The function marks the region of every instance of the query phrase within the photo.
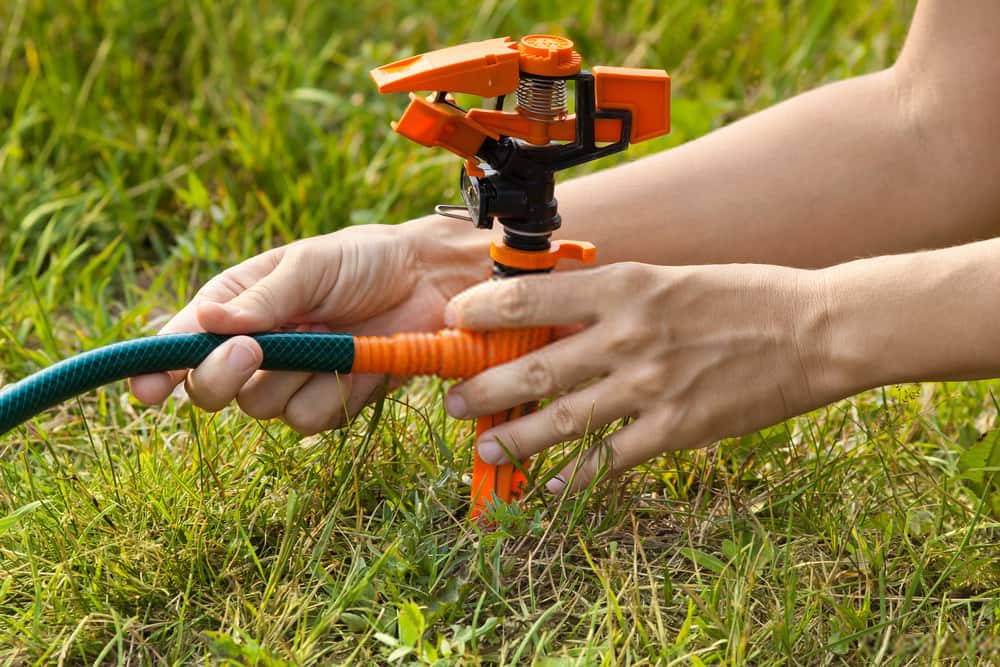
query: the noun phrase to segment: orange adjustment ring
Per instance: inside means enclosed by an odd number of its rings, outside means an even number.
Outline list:
[[[491,243],[490,255],[493,260],[505,266],[523,270],[534,271],[553,269],[561,259],[571,259],[585,263],[593,263],[596,257],[596,247],[589,242],[573,241],[554,241],[547,251],[525,251],[512,248],[504,244]]]
[[[579,53],[574,50],[574,43],[570,40],[560,36],[541,34],[535,34],[523,37],[518,44],[519,58],[519,65],[522,72],[529,74],[557,77],[566,77],[574,75],[580,71],[582,59]]]

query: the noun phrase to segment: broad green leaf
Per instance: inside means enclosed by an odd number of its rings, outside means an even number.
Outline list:
[[[426,628],[426,622],[423,614],[419,606],[411,601],[399,604],[398,619],[398,631],[400,642],[405,646],[415,647],[419,645],[423,634]]]

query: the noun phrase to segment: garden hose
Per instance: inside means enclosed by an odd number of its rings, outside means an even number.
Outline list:
[[[337,373],[381,373],[399,376],[434,375],[450,379],[469,377],[490,366],[510,360],[544,344],[548,336],[548,329],[524,329],[481,333],[447,329],[434,333],[404,333],[391,336],[356,336],[340,333],[265,333],[252,335],[264,351],[261,369],[274,370]],[[146,337],[101,347],[64,360],[0,390],[0,435],[43,411],[72,397],[108,383],[143,374],[195,367],[230,336],[203,333],[191,333]]]

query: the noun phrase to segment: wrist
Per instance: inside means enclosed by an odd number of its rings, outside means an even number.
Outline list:
[[[1000,238],[938,250],[860,260],[826,270],[830,286],[830,359],[841,375],[854,380],[854,390],[901,382],[980,379],[1000,375],[1000,353],[995,343],[1000,331],[995,315],[1000,309],[1000,292],[994,288],[1000,281],[1000,272],[995,259],[1000,248]]]
[[[822,310],[820,319],[821,361],[821,386],[827,402],[846,397],[874,387],[901,381],[894,365],[898,360],[893,351],[893,310],[898,304],[891,295],[885,294],[878,279],[878,262],[886,258],[875,258],[846,263],[811,272],[814,276]]]
[[[824,348],[822,356],[824,384],[835,398],[845,397],[873,387],[919,379],[923,377],[922,365],[929,361],[931,350],[923,349],[920,343],[924,306],[919,303],[929,285],[921,284],[935,279],[920,273],[919,254],[878,257],[850,262],[814,272],[821,287],[824,305]]]

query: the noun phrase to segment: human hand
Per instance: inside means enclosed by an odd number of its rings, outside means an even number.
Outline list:
[[[436,330],[442,326],[444,305],[453,294],[488,275],[487,238],[435,217],[394,226],[374,225],[352,227],[327,235],[306,239],[262,253],[212,278],[195,297],[162,328],[160,333],[207,331],[222,334],[241,334],[277,330],[343,331],[358,334],[384,335],[401,331]],[[382,381],[381,376],[258,371],[263,355],[258,343],[246,336],[236,336],[213,351],[197,369],[133,377],[130,387],[137,398],[147,404],[161,403],[178,383],[185,380],[187,392],[196,405],[215,412],[235,399],[246,413],[261,420],[279,417],[303,435],[333,428],[363,407]]]
[[[586,485],[605,465],[610,472],[620,472],[665,451],[700,447],[724,437],[748,433],[842,397],[822,379],[825,340],[824,289],[818,273],[782,267],[750,264],[672,267],[628,263],[569,273],[505,279],[479,284],[456,296],[447,306],[445,318],[447,325],[479,330],[519,327],[583,325],[583,329],[509,363],[491,368],[453,387],[446,398],[446,409],[455,417],[465,418],[493,414],[519,404],[561,394],[541,410],[492,428],[481,436],[477,445],[481,459],[493,465],[526,458],[560,442],[574,439],[626,416],[635,420],[560,472],[546,487],[556,493],[571,482],[574,490]]]

